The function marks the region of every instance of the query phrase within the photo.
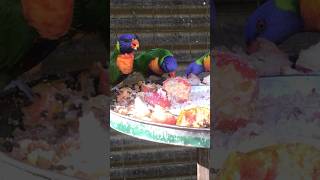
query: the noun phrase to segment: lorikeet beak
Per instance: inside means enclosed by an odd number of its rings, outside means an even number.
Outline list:
[[[139,47],[139,41],[137,39],[133,39],[135,40],[132,40],[131,47],[135,50],[137,50]]]
[[[170,74],[169,72],[169,77],[172,78],[176,77],[176,72],[171,72]]]

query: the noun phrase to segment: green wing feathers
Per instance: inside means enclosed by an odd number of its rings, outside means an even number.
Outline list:
[[[134,70],[141,73],[145,75],[146,74],[148,70],[148,66],[150,62],[153,58],[154,57],[153,54],[145,51],[144,51],[140,53],[135,56],[134,63]]]
[[[110,58],[109,71],[109,79],[111,84],[115,84],[120,77],[121,75],[121,73],[116,64],[116,61],[117,57],[120,53],[120,52],[117,47],[116,47],[114,51],[112,53]]]
[[[203,65],[203,61],[206,57],[210,55],[210,52],[207,52],[206,54],[195,60],[196,64],[201,65]]]
[[[150,49],[152,50],[142,52],[135,57],[134,63],[135,71],[139,72],[145,75],[148,71],[148,66],[151,60],[152,60],[158,57],[161,63],[165,57],[174,55],[169,51],[170,50],[160,48],[156,48],[154,49]]]
[[[37,36],[37,32],[28,25],[22,13],[22,8],[19,0],[12,0],[8,1],[4,0],[0,0],[0,20],[1,24],[0,29],[0,68],[8,68],[12,67],[19,62],[21,58],[32,46],[34,40]]]
[[[274,0],[277,7],[278,7],[283,10],[290,11],[297,13],[299,12],[299,0]]]

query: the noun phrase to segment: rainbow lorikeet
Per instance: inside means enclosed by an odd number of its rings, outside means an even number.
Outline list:
[[[248,47],[248,52],[253,52],[257,50],[257,45],[256,39],[259,37],[267,39],[277,44],[282,42],[294,34],[299,32],[306,31],[320,31],[320,0],[268,0],[257,9],[250,16],[247,21],[245,28],[245,37]]]
[[[197,75],[201,74],[201,73],[206,71],[210,71],[210,54],[209,52],[207,53],[201,57],[194,61],[190,64],[188,66],[186,70],[185,71],[185,75],[187,76],[192,73],[192,74]],[[214,26],[215,22],[216,14],[216,10],[214,0],[211,1],[211,3],[210,7],[211,21],[211,26]]]
[[[190,64],[189,65],[186,70],[185,73],[187,76],[192,73],[192,74],[197,75],[201,74],[203,72],[210,72],[210,54],[209,52],[207,53],[201,57],[197,59]]]
[[[178,67],[177,62],[173,55],[169,50],[160,48],[156,48],[146,51],[142,52],[138,55],[136,57],[134,61],[134,67],[136,71],[141,73],[146,77],[152,75],[160,76],[166,73],[169,73],[170,78],[175,76],[175,72],[177,68]]]
[[[19,80],[13,81],[22,74],[41,62],[63,41],[69,39],[64,37],[71,37],[65,34],[70,31],[77,32],[92,32],[92,31],[100,33],[105,40],[107,29],[105,26],[107,20],[106,11],[107,2],[103,0],[92,1],[78,0],[70,0],[66,1],[60,0],[53,2],[46,0],[42,1],[18,0],[14,0],[8,1],[4,0],[0,0],[0,20],[1,24],[0,31],[0,90],[8,90],[16,86],[21,90],[32,100],[33,94],[31,90],[26,84]]]
[[[19,80],[15,80],[21,75],[40,63],[52,52],[53,52],[60,43],[67,40],[80,31],[81,33],[92,32],[99,32],[104,38],[108,28],[105,25],[108,20],[107,14],[107,1],[103,0],[88,1],[84,0],[59,0],[55,1],[47,0],[0,0],[0,20],[1,24],[0,29],[0,104],[2,108],[0,114],[3,115],[0,119],[0,138],[10,136],[15,127],[21,126],[22,117],[20,107],[21,96],[17,93],[15,87],[22,91],[32,102],[33,98],[33,93],[31,88],[23,82]],[[77,33],[67,33],[72,31]]]
[[[109,78],[112,85],[116,84],[123,80],[123,79],[134,71],[134,60],[135,56],[134,51],[136,51],[139,47],[139,40],[137,36],[133,34],[124,34],[119,36],[115,46],[114,50],[111,55],[110,59],[109,72]]]

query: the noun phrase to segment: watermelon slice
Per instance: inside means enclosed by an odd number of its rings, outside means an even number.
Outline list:
[[[171,103],[167,97],[165,93],[166,92],[161,92],[161,89],[156,92],[148,92],[144,93],[144,101],[151,105],[155,106],[158,105],[162,107],[163,108],[169,108],[171,105]]]

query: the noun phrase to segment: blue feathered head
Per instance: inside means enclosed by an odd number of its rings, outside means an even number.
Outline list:
[[[166,57],[165,57],[160,65],[160,66],[163,71],[163,72],[168,73],[175,72],[178,66],[176,59],[172,56],[168,56]]]
[[[137,35],[133,34],[123,34],[118,37],[119,49],[121,54],[127,53],[131,53],[139,48],[139,40]]]
[[[278,44],[282,42],[295,33],[303,30],[303,20],[298,13],[286,10],[280,8],[275,4],[274,0],[269,0],[253,12],[248,19],[245,28],[245,39],[249,47],[258,37],[263,38]]]

